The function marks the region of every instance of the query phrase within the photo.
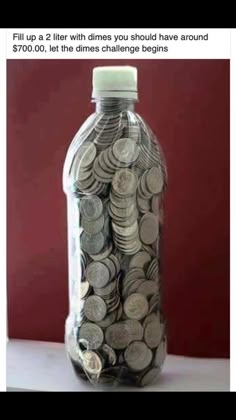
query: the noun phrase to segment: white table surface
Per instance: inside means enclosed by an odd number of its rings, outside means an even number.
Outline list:
[[[133,391],[141,392],[184,391],[230,391],[230,364],[229,359],[202,359],[168,355],[164,366],[162,375],[157,385],[140,388],[130,388],[126,387],[112,388],[94,388],[88,383],[81,380],[78,380],[66,355],[64,345],[59,343],[55,343],[21,340],[9,340],[7,344],[7,391],[47,391],[70,392],[77,391],[82,392],[86,391],[93,392],[113,391],[117,392],[122,391],[128,392]]]

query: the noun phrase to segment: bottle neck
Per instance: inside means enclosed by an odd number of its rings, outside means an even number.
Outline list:
[[[98,97],[100,98],[96,98],[92,101],[96,103],[96,112],[99,113],[103,112],[104,113],[118,113],[126,111],[133,111],[134,109],[134,105],[136,101],[135,99],[119,98],[114,98]]]

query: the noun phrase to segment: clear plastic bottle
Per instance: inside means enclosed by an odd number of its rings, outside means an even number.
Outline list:
[[[155,382],[158,377],[165,358],[167,345],[165,325],[161,304],[162,269],[160,255],[163,219],[163,197],[167,184],[167,174],[165,160],[160,146],[151,130],[144,121],[133,109],[137,98],[137,69],[130,66],[94,67],[93,76],[93,100],[96,104],[96,110],[84,123],[75,136],[68,150],[63,171],[63,189],[67,196],[68,220],[69,304],[69,314],[66,321],[65,332],[66,349],[77,374],[82,378],[88,379],[94,384],[107,383],[113,385],[123,383],[142,386]]]

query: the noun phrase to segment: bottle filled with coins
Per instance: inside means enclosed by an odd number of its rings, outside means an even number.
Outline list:
[[[137,91],[137,69],[129,66],[114,66],[112,67],[96,67],[93,71],[93,88],[92,97],[96,107],[95,111],[84,123],[75,136],[68,150],[63,171],[63,188],[67,198],[68,222],[69,312],[65,327],[65,340],[67,353],[78,376],[89,381],[94,385],[105,384],[112,385],[123,384],[141,386],[153,384],[159,377],[167,351],[166,327],[162,309],[162,267],[160,255],[163,229],[163,199],[167,184],[167,170],[161,147],[148,125],[133,109],[138,98]]]

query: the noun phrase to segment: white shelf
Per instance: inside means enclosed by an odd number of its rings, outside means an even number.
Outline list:
[[[70,363],[66,356],[64,344],[22,340],[9,340],[7,346],[7,391],[49,391],[68,392],[77,391],[81,392],[88,391],[92,392],[97,391],[109,391],[110,388],[94,388],[88,383],[77,379]],[[116,392],[121,391],[136,391],[140,392],[153,391],[159,392],[166,391],[230,391],[230,364],[229,359],[204,359],[190,358],[179,356],[168,355],[165,364],[162,375],[157,385],[143,388],[135,388],[121,387],[110,389]]]

